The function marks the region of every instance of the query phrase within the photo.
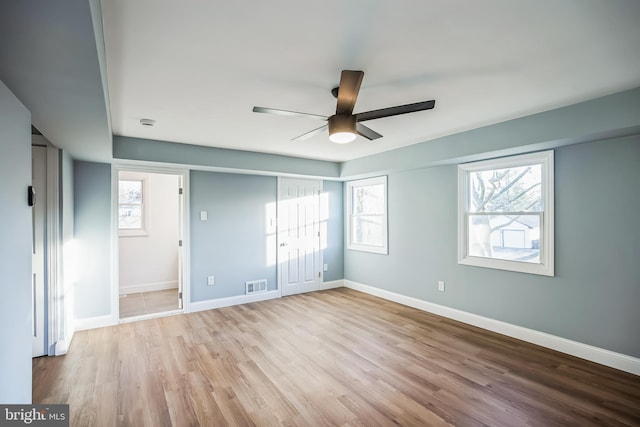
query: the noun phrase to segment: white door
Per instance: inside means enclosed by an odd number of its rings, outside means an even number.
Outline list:
[[[280,287],[283,296],[321,289],[322,279],[321,267],[322,260],[320,230],[320,195],[322,188],[322,181],[283,178],[279,180],[278,203],[278,249]]]
[[[32,357],[38,357],[46,354],[45,341],[45,320],[44,316],[45,292],[45,252],[46,192],[46,166],[47,160],[46,155],[47,147],[32,146],[32,184],[35,194],[35,203],[32,209],[32,293],[33,300],[32,307]]]

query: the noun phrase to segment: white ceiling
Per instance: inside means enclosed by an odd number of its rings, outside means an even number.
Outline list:
[[[337,161],[344,161],[511,119],[640,86],[640,2],[633,0],[516,1],[508,0],[432,0],[402,1],[334,0],[296,2],[289,0],[226,2],[199,0],[102,0],[108,89],[113,134],[118,135]],[[292,138],[320,126],[315,120],[252,113],[253,105],[326,115],[334,114],[335,102],[329,90],[338,84],[341,69],[363,70],[365,75],[354,113],[435,98],[436,109],[366,122],[368,126],[385,136],[373,143],[360,137],[347,146],[330,143],[325,133],[304,142],[291,142]],[[141,117],[158,121],[154,128],[140,126]]]

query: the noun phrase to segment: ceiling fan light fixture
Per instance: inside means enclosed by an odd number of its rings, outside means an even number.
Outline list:
[[[355,140],[357,135],[351,132],[335,132],[337,133],[330,134],[329,138],[331,142],[333,142],[339,144],[344,144],[349,143]]]
[[[328,121],[329,133],[329,137],[330,141],[340,144],[350,143],[356,139],[356,120],[355,116],[334,115],[334,116],[329,117]]]

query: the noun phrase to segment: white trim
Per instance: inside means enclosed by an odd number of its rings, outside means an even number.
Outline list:
[[[232,306],[256,302],[280,298],[280,293],[276,289],[271,291],[249,295],[242,295],[230,297],[193,302],[190,303],[191,312],[196,312],[209,310]]]
[[[70,320],[65,318],[64,296],[64,286],[62,278],[62,263],[60,217],[60,205],[59,150],[47,143],[46,152],[46,204],[47,208],[45,213],[46,221],[46,238],[47,258],[45,263],[47,286],[47,293],[45,297],[47,301],[48,310],[46,331],[48,346],[46,350],[47,355],[56,355],[58,342],[65,339],[66,322]]]
[[[183,193],[182,194],[182,227],[180,237],[183,242],[182,249],[181,267],[180,269],[181,273],[182,308],[185,314],[190,312],[190,272],[191,270],[190,255],[190,177],[189,170],[186,169],[181,172]]]
[[[126,317],[119,320],[118,324],[130,323],[143,320],[148,320],[157,318],[166,317],[183,314],[185,312],[181,309],[177,309],[175,310],[166,311],[162,312],[145,314],[137,316]]]
[[[554,153],[552,149],[548,151],[538,152],[462,164],[458,165],[458,263],[464,265],[505,270],[549,276],[554,276]],[[541,212],[540,263],[532,263],[493,258],[489,258],[467,255],[469,233],[467,216],[469,208],[469,172],[525,166],[542,164],[542,196],[543,212]]]
[[[346,240],[347,244],[346,249],[388,255],[388,179],[385,175],[376,177],[346,182],[345,193],[345,212],[344,216],[346,233]],[[354,243],[352,242],[351,225],[352,199],[351,195],[354,188],[376,185],[382,184],[384,189],[384,198],[383,231],[384,241],[382,246]]]
[[[627,355],[600,348],[531,329],[474,314],[381,289],[348,280],[344,280],[345,287],[359,291],[424,311],[442,316],[504,335],[574,356],[617,369],[640,376],[640,359]]]
[[[49,356],[58,356],[65,355],[68,351],[69,346],[70,344],[70,340],[68,343],[68,341],[64,339],[59,339],[54,345],[54,347],[51,355],[50,353]]]
[[[74,319],[74,327],[75,331],[79,331],[111,326],[118,324],[117,320],[114,321],[113,317],[110,313],[109,315],[98,316],[89,318]]]
[[[344,281],[345,280],[339,279],[341,280],[337,280],[325,282],[322,283],[322,290],[334,289],[336,288],[343,287],[345,286]]]
[[[180,234],[183,245],[182,250],[182,294],[183,306],[181,312],[190,313],[190,244],[189,240],[190,232],[190,200],[189,191],[190,187],[189,170],[182,167],[161,167],[133,164],[114,164],[112,166],[112,197],[111,204],[112,208],[111,229],[112,246],[111,255],[111,313],[113,324],[119,324],[119,313],[119,238],[118,213],[118,202],[119,198],[118,189],[119,172],[123,171],[175,175],[181,176],[183,185],[182,204],[183,214]]]
[[[280,201],[282,194],[282,181],[284,177],[278,175],[276,178],[277,183],[276,188],[275,219],[276,249],[275,247],[276,265],[276,279],[278,298],[282,298],[282,272],[280,250],[281,239],[280,232],[281,229],[280,224]]]
[[[178,289],[180,283],[176,280],[177,281],[168,281],[145,283],[133,284],[124,286],[120,286],[119,291],[119,295],[131,294],[135,293],[148,292],[164,290],[173,289]]]
[[[112,211],[111,220],[111,249],[110,253],[111,273],[110,283],[111,287],[111,320],[112,324],[117,324],[119,319],[119,219],[119,168],[114,164],[112,164],[111,171],[111,207]]]

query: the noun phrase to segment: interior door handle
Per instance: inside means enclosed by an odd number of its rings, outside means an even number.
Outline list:
[[[287,242],[282,242],[280,245],[280,247],[286,247],[288,245]]]

